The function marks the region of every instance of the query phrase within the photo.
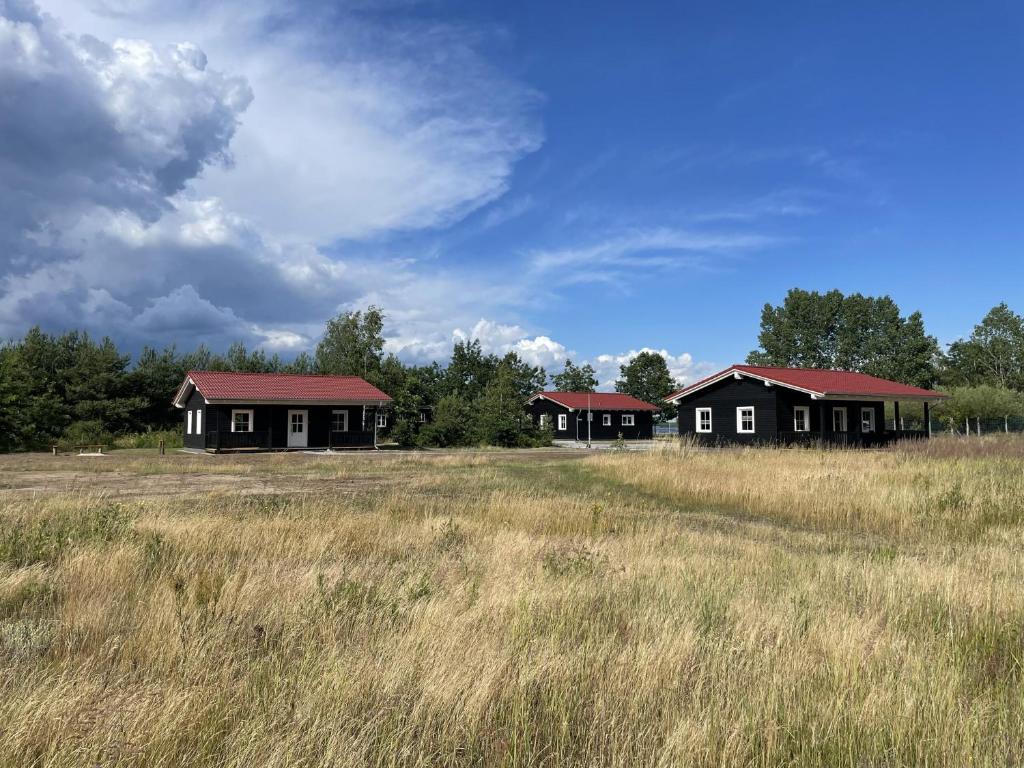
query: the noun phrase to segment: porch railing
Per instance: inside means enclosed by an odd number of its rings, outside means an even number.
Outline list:
[[[329,448],[360,447],[374,445],[374,435],[373,431],[359,431],[329,432]]]
[[[248,432],[236,432],[216,431],[206,432],[206,447],[215,450],[261,449],[269,449],[271,445],[271,434],[269,430],[257,430]]]

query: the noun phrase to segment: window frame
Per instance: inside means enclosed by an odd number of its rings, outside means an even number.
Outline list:
[[[740,406],[736,408],[736,428],[737,434],[756,434],[756,411],[755,406]],[[744,417],[742,413],[746,411],[750,411],[750,429],[743,428]]]
[[[378,411],[375,416],[375,424],[376,428],[382,429],[387,427],[387,412]]]
[[[193,435],[193,411],[189,409],[186,413],[186,435]]]
[[[331,413],[331,432],[349,432],[349,411],[346,409],[333,409]],[[343,415],[344,429],[336,429],[337,417]]]
[[[254,409],[231,409],[231,432],[248,433],[252,433],[254,430]],[[248,414],[248,420],[247,429],[243,430],[237,429],[236,414]]]
[[[860,425],[862,434],[874,434],[877,429],[875,408],[869,407],[861,406],[860,411]],[[870,429],[864,429],[864,425],[865,421],[864,417],[865,413],[870,414]]]
[[[793,417],[793,432],[811,432],[811,413],[810,406],[803,405],[794,406]],[[804,415],[804,428],[799,428],[797,420],[797,414],[799,413]]]
[[[566,431],[568,427],[568,415],[563,413],[558,415],[558,419],[557,426],[558,431]]]
[[[602,426],[612,426],[612,416],[610,413],[602,414]]]
[[[635,414],[629,413],[625,413],[621,415],[621,419],[620,426],[636,426],[635,421]]]
[[[849,431],[848,408],[844,406],[833,406],[832,411],[832,432],[838,434],[845,434]],[[836,429],[836,414],[842,413],[842,429]]]
[[[695,431],[698,433],[711,433],[713,430],[713,416],[711,407],[699,407],[695,409]],[[706,412],[708,424],[706,429],[702,427],[702,415]]]
[[[194,431],[195,435],[202,435],[202,414],[203,412],[201,408],[195,410]]]

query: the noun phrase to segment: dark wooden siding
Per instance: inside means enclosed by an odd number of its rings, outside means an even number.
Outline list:
[[[812,400],[809,394],[778,387],[778,420],[780,432],[792,432],[794,428],[794,411],[796,406],[807,406],[810,410],[811,421],[810,430],[826,438],[833,433],[833,408],[843,408],[847,409],[847,435],[861,435],[861,408],[871,408],[875,413],[875,433],[885,432],[884,413],[884,403],[872,401],[841,400]]]
[[[328,448],[338,441],[331,437],[331,428],[333,410],[348,410],[348,432],[364,432],[363,417],[363,405],[340,405],[234,404],[227,405],[220,404],[207,406],[210,416],[209,431],[231,434],[232,410],[249,410],[253,411],[252,431],[259,448],[284,449],[288,447],[289,411],[307,411],[307,448]],[[373,431],[372,410],[367,407],[367,430]],[[211,439],[207,445],[214,448],[215,444]],[[227,445],[222,441],[221,446]]]
[[[745,378],[739,380],[730,377],[707,387],[680,401],[678,405],[678,431],[683,436],[696,435],[701,442],[720,443],[730,442],[743,443],[769,442],[775,439],[779,422],[776,387],[766,387],[761,381]],[[737,433],[737,407],[753,406],[755,410],[755,433]],[[696,408],[712,408],[712,433],[696,433]]]
[[[200,449],[205,448],[205,442],[204,437],[206,432],[211,429],[207,419],[210,408],[205,404],[205,400],[198,390],[194,390],[186,402],[184,411],[182,411],[182,427],[184,438],[184,443],[185,448]],[[202,434],[196,432],[196,411],[202,414],[201,420]],[[192,416],[192,434],[188,432],[188,421],[190,412]]]
[[[620,435],[627,440],[648,440],[653,438],[653,413],[649,411],[606,411],[593,409],[590,430],[591,440],[609,441],[618,439]],[[587,411],[572,411],[566,407],[546,399],[539,399],[527,405],[527,410],[535,424],[539,424],[540,415],[547,415],[552,425],[554,439],[567,440],[587,440]],[[635,424],[631,427],[622,425],[622,414],[633,414]],[[557,430],[559,413],[567,416],[565,430]],[[605,427],[603,417],[607,414],[611,419],[611,425]]]
[[[830,439],[834,434],[832,429],[833,407],[847,408],[847,437],[858,440],[861,436],[861,408],[871,408],[875,413],[875,434],[885,431],[883,402],[814,400],[808,394],[776,385],[768,386],[758,380],[747,378],[737,379],[729,377],[691,395],[678,404],[678,427],[680,435],[687,436],[695,435],[698,440],[707,444],[787,442],[806,437],[795,431],[794,413],[798,406],[808,406],[810,419],[808,439]],[[743,406],[753,406],[755,410],[755,432],[751,434],[738,433],[736,427],[736,410]],[[696,412],[697,408],[712,408],[712,433],[696,433]]]

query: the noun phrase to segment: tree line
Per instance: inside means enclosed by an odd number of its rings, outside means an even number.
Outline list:
[[[345,312],[328,321],[314,354],[301,353],[290,362],[237,342],[221,355],[203,346],[187,353],[172,346],[159,350],[146,346],[134,361],[109,338],[96,340],[81,330],[52,335],[32,327],[22,339],[0,345],[0,450],[44,449],[55,443],[65,445],[106,444],[132,436],[128,444],[149,445],[144,436],[158,434],[174,444],[180,440],[181,414],[170,401],[189,370],[359,375],[393,397],[389,430],[392,438],[403,445],[444,446],[488,445],[527,446],[550,442],[550,434],[534,425],[522,406],[530,395],[549,386],[549,377],[543,367],[530,365],[513,352],[501,356],[485,353],[478,339],[456,342],[448,364],[407,365],[392,354],[385,354],[384,313],[372,305],[368,310]],[[622,389],[646,400],[670,391],[668,371],[661,356],[642,356],[623,367]],[[555,388],[593,391],[599,385],[593,368],[567,362],[564,370],[550,378]],[[420,420],[423,411],[431,416],[425,424]]]
[[[393,397],[390,435],[402,445],[455,446],[482,444],[526,447],[551,440],[524,414],[523,403],[532,394],[549,386],[561,391],[595,391],[600,385],[594,367],[566,360],[561,371],[549,376],[543,367],[531,365],[512,352],[501,356],[484,352],[478,339],[457,341],[448,364],[408,365],[385,351],[385,314],[373,306],[365,310],[345,312],[329,320],[313,354],[301,353],[290,362],[237,342],[220,354],[202,346],[184,353],[172,345],[161,350],[145,347],[134,361],[108,338],[97,340],[78,330],[54,336],[32,327],[22,339],[0,344],[0,450],[40,449],[57,442],[76,444],[109,442],[121,435],[180,434],[180,414],[170,402],[188,369],[360,375]],[[758,348],[747,357],[750,364],[855,370],[926,388],[940,386],[953,396],[936,412],[954,428],[967,418],[1018,418],[1024,415],[1024,319],[1003,303],[991,309],[967,337],[941,350],[935,338],[927,334],[919,311],[904,316],[892,298],[790,290],[781,305],[764,305]],[[678,386],[661,354],[644,351],[622,366],[614,389],[663,407],[662,420],[676,415],[663,399]],[[419,420],[424,410],[431,415],[426,424]]]

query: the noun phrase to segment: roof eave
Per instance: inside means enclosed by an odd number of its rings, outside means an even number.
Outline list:
[[[271,405],[386,405],[394,401],[391,397],[381,399],[347,398],[296,399],[276,398],[207,398],[206,403],[220,405],[244,405],[248,404]]]

